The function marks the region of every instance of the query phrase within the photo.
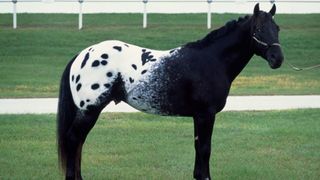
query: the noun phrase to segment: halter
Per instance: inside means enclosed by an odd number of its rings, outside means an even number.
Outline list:
[[[262,41],[257,39],[253,34],[252,38],[258,43],[268,48],[268,47],[275,46],[281,47],[280,43],[273,43],[270,45],[265,42]]]

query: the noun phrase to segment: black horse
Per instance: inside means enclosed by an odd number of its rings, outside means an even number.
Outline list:
[[[202,39],[168,51],[153,50],[118,41],[105,41],[91,46],[80,52],[67,66],[62,76],[60,90],[57,120],[57,132],[59,159],[67,179],[81,179],[81,156],[82,146],[89,132],[94,125],[102,109],[112,101],[118,102],[123,101],[142,111],[156,114],[194,117],[195,163],[193,175],[195,179],[211,179],[209,169],[209,161],[211,150],[211,138],[216,114],[224,108],[231,84],[236,77],[247,64],[254,54],[260,56],[266,60],[271,68],[275,69],[281,66],[283,60],[283,56],[278,38],[279,28],[273,20],[276,10],[275,4],[268,13],[260,11],[258,3],[254,9],[254,15],[246,16],[229,22],[224,26],[211,32]]]

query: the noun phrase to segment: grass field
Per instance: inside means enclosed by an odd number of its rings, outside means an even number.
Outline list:
[[[92,14],[84,16],[84,27],[82,31],[77,30],[77,15],[55,14],[18,14],[18,29],[13,31],[11,22],[12,18],[10,14],[0,14],[0,98],[15,97],[57,97],[60,76],[68,61],[80,50],[92,44],[109,39],[117,39],[142,46],[157,49],[169,49],[202,38],[209,32],[206,28],[206,14],[184,14],[180,15],[152,14],[148,16],[149,28],[143,30],[141,26],[142,14]],[[265,61],[260,58],[255,57],[241,75],[237,78],[231,91],[232,95],[271,94],[320,94],[319,69],[301,72],[295,72],[285,65],[279,70],[271,70]],[[279,15],[275,18],[281,28],[280,37],[286,60],[298,66],[307,66],[320,63],[320,14],[311,14],[307,15]],[[219,27],[229,20],[238,18],[239,14],[214,14],[212,23],[215,28]]]
[[[216,179],[312,179],[318,179],[320,175],[320,110],[301,110],[258,112],[224,112],[218,115],[214,132],[211,166],[212,173]],[[193,124],[191,118],[174,118],[149,115],[141,113],[109,113],[102,115],[90,134],[84,147],[83,158],[83,177],[89,179],[192,179],[192,174],[194,158],[193,139]],[[55,115],[0,115],[0,179],[62,179],[57,166],[57,160],[55,134]]]

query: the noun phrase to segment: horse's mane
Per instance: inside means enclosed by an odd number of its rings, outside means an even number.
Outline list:
[[[238,25],[238,24],[243,22],[251,17],[252,16],[247,15],[243,17],[239,17],[238,20],[232,20],[228,22],[223,26],[215,30],[214,30],[208,34],[202,39],[192,42],[190,42],[184,45],[185,47],[194,48],[201,48],[206,47],[212,43],[213,42],[228,34],[230,32],[234,30]]]

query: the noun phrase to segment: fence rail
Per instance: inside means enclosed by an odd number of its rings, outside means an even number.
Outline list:
[[[2,2],[87,2],[85,3],[94,2],[100,2],[104,3],[113,2],[127,2],[125,3],[132,2],[151,2],[149,3],[156,2],[160,3],[163,2],[182,3],[194,2],[201,3],[206,2],[223,3],[233,3],[238,1],[236,0],[0,0],[0,4]],[[298,3],[320,3],[320,1],[318,0],[243,0],[246,2],[269,2],[273,3],[274,2],[281,3],[285,2]]]
[[[147,28],[147,14],[148,16],[147,5],[149,3],[159,3],[163,2],[170,3],[207,3],[207,28],[210,29],[211,27],[211,7],[212,3],[232,3],[239,2],[239,0],[181,0],[125,0],[0,0],[0,3],[12,3],[13,7],[12,9],[13,19],[13,29],[17,29],[17,3],[22,3],[35,2],[44,3],[48,2],[52,3],[57,2],[61,3],[65,2],[72,3],[78,3],[79,7],[78,16],[78,28],[80,31],[83,27],[83,8],[84,4],[89,3],[131,3],[133,2],[138,3],[142,3],[143,7],[143,21],[142,26],[143,28]],[[246,2],[250,3],[255,2],[268,2],[272,3],[272,4],[276,2],[279,3],[320,3],[320,0],[240,0]]]

